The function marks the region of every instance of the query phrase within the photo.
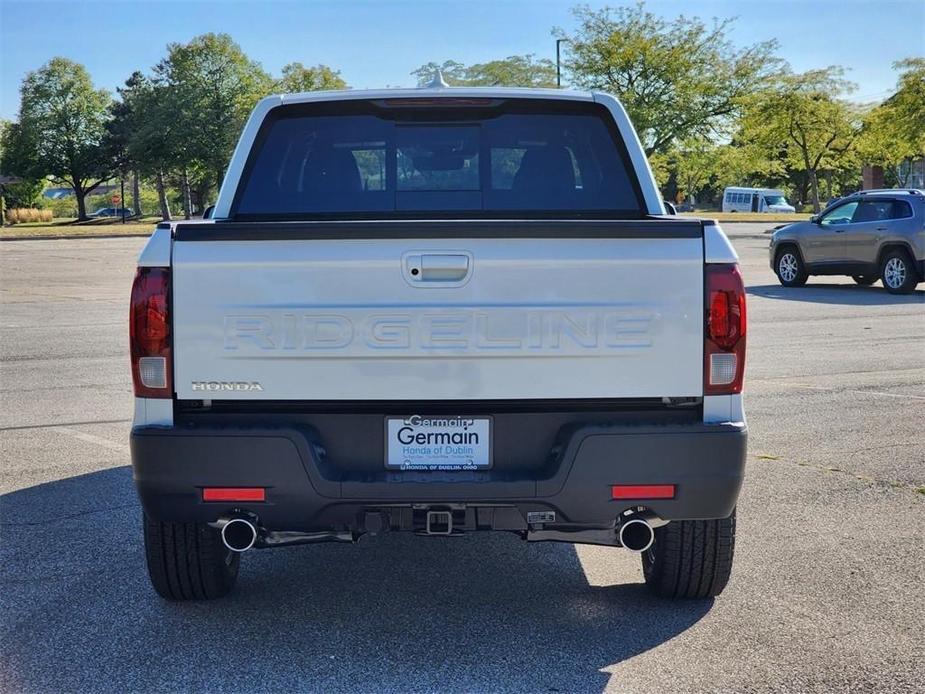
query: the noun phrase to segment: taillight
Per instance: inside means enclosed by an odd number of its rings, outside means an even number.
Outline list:
[[[142,267],[137,270],[132,289],[129,322],[130,346],[132,370],[135,396],[149,398],[170,398],[172,394],[172,368],[170,322],[170,299],[169,295],[170,273],[169,268]]]
[[[742,392],[746,349],[746,300],[744,283],[737,264],[707,264],[706,269],[706,314],[704,356],[704,395],[734,394]]]

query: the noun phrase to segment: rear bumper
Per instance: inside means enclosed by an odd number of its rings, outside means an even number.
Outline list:
[[[664,520],[723,518],[732,512],[743,480],[747,434],[744,424],[721,424],[662,424],[590,425],[573,428],[550,453],[550,462],[532,477],[504,472],[361,472],[349,476],[326,463],[324,451],[308,429],[255,427],[175,428],[137,427],[130,436],[135,481],[145,512],[154,519],[177,522],[210,522],[237,509],[254,513],[268,530],[344,530],[361,534],[372,513],[394,529],[414,529],[414,508],[454,507],[464,515],[471,529],[525,530],[529,511],[555,511],[558,522],[587,526],[611,523],[625,509],[643,505]],[[611,500],[611,484],[676,484],[674,499],[619,501]],[[202,487],[266,487],[266,503],[202,502]]]

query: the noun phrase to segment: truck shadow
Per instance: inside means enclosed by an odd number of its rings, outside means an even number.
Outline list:
[[[138,506],[127,466],[35,486],[0,497],[0,560],[3,660],[0,666],[0,688],[10,691],[253,690],[494,690],[599,691],[609,684],[614,666],[671,639],[703,618],[713,601],[671,602],[650,597],[642,584],[590,586],[574,546],[525,543],[513,536],[473,535],[445,540],[385,534],[353,545],[314,545],[246,554],[237,590],[225,600],[199,604],[171,604],[158,599],[148,585],[142,550]],[[638,559],[613,549],[614,575],[634,566]]]
[[[887,305],[920,304],[925,302],[925,291],[918,290],[908,295],[892,295],[878,285],[867,287],[850,284],[832,284],[814,283],[811,278],[809,285],[798,288],[790,288],[775,284],[751,286],[746,287],[747,294],[773,299],[830,304],[866,306]]]

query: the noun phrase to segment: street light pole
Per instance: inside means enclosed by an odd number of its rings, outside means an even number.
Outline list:
[[[569,41],[568,39],[556,39],[556,68],[557,84],[557,88],[561,88],[561,53],[560,49],[561,43]]]

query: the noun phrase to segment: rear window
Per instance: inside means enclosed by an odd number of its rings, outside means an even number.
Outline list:
[[[332,112],[333,104],[280,108],[264,122],[239,186],[232,215],[242,219],[416,214],[437,211],[488,216],[521,212],[594,213],[637,218],[642,211],[638,183],[627,162],[626,151],[604,108],[591,104],[555,104],[520,101],[491,108],[384,108],[365,102],[342,105],[343,113]]]
[[[858,206],[851,221],[855,223],[878,221],[890,219],[893,208],[893,201],[887,200],[863,200]]]
[[[890,219],[899,219],[908,218],[913,216],[911,207],[908,202],[900,200],[893,200]]]

